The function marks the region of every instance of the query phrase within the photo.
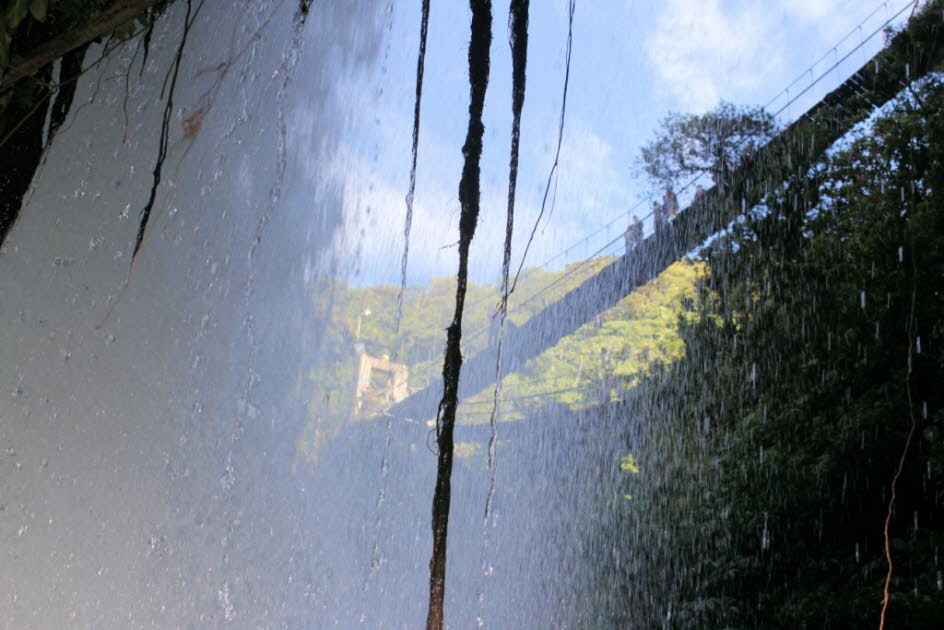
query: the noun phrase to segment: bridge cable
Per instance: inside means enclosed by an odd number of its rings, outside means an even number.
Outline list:
[[[427,37],[430,7],[430,0],[422,0],[421,26],[417,62],[412,146],[411,163],[408,192],[405,198],[406,210],[404,229],[404,246],[401,264],[401,281],[396,303],[395,324],[394,334],[398,334],[401,320],[403,299],[407,281],[407,271],[409,248],[409,243],[412,221],[415,192],[422,94],[424,74]]]

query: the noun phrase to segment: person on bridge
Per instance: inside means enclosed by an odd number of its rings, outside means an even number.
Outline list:
[[[655,231],[657,233],[666,227],[666,219],[664,206],[655,201],[652,203],[652,213]]]
[[[633,220],[627,229],[624,235],[625,243],[625,250],[627,254],[633,249],[642,241],[643,231],[642,223],[641,222],[636,215],[633,215]]]
[[[679,207],[677,197],[671,185],[668,185],[663,199],[663,207],[669,221],[674,220],[678,213]]]

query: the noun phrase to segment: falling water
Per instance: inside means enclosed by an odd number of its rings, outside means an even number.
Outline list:
[[[445,568],[444,627],[508,628],[935,627],[942,614],[942,372],[942,176],[940,0],[812,9],[775,1],[762,14],[740,4],[706,3],[693,23],[681,3],[531,3],[527,21],[507,19],[519,2],[436,3],[176,0],[54,62],[23,71],[32,52],[53,40],[63,3],[35,2],[16,26],[0,91],[0,348],[0,627],[417,628],[430,604],[431,512],[439,456],[451,456],[448,543],[436,551]],[[481,122],[469,117],[470,79],[491,56]],[[445,391],[458,395],[454,441],[443,442],[438,405]],[[462,319],[448,355],[454,388],[443,388],[447,328]],[[476,160],[481,137],[481,177],[473,192],[462,168]]]

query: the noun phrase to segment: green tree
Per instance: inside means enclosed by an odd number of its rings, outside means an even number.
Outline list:
[[[641,149],[640,165],[653,188],[660,189],[668,185],[678,186],[683,181],[701,174],[708,174],[716,185],[723,184],[730,173],[757,148],[765,144],[778,133],[779,127],[773,117],[762,108],[739,107],[723,101],[714,109],[701,115],[671,113],[663,120],[655,138]]]

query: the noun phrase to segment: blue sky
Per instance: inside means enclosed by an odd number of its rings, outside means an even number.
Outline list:
[[[723,100],[778,109],[844,56],[851,55],[780,115],[784,121],[795,118],[824,93],[836,86],[883,45],[882,35],[867,38],[907,3],[870,0],[737,0],[577,1],[567,115],[553,213],[541,225],[526,264],[538,264],[625,212],[636,202],[645,202],[645,183],[635,175],[639,147],[652,137],[660,119],[669,111],[703,112]],[[346,228],[335,246],[349,256],[349,281],[356,284],[398,283],[408,171],[420,2],[396,3],[391,9],[381,68],[366,79],[363,91],[350,93],[352,139],[335,161],[335,174],[344,184]],[[466,57],[470,13],[465,3],[433,0],[429,29],[414,223],[410,249],[409,284],[425,284],[431,277],[455,274],[459,206],[456,196],[467,117],[468,91]],[[538,212],[556,144],[567,34],[567,0],[533,0],[513,259],[516,265]],[[496,2],[491,77],[486,101],[481,216],[471,255],[471,274],[476,281],[498,283],[505,218],[510,122],[511,65],[507,37],[507,2]],[[553,266],[584,257],[623,231],[622,222],[556,260]],[[787,94],[782,91],[799,76]]]

